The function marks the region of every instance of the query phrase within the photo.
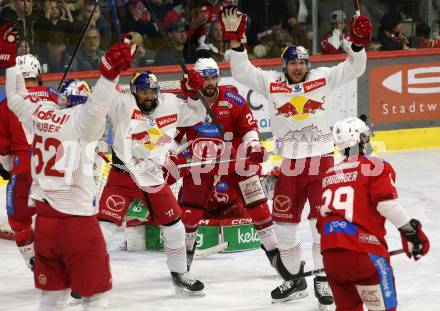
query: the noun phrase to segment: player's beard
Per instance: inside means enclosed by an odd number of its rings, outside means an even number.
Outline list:
[[[142,112],[146,114],[149,114],[153,112],[157,105],[156,104],[157,99],[152,99],[154,100],[145,100],[141,103],[138,102],[138,105]]]
[[[206,97],[213,97],[217,95],[218,89],[217,91],[217,86],[209,86],[205,88],[202,91],[203,95]]]
[[[290,78],[291,82],[296,83],[304,82],[306,74],[306,72],[303,72],[299,70],[293,70],[291,73]]]

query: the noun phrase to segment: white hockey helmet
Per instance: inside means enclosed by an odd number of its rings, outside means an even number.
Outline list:
[[[202,77],[211,77],[215,76],[219,77],[220,71],[219,73],[219,68],[215,60],[211,58],[199,58],[196,62],[194,66],[194,69],[202,75]]]
[[[41,65],[37,58],[34,55],[30,54],[25,54],[27,55],[18,56],[16,57],[16,61],[17,67],[23,75],[24,79],[33,78],[41,79],[42,69]]]
[[[337,121],[333,128],[333,137],[336,147],[341,151],[354,146],[358,145],[361,141],[361,134],[367,137],[371,137],[371,132],[369,127],[360,119],[356,117],[351,117],[340,121]]]

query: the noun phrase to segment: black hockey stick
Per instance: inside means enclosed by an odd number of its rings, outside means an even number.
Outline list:
[[[59,83],[57,90],[59,92],[61,87],[63,83],[70,71],[74,60],[76,56],[84,38],[87,31],[91,23],[91,21],[98,5],[98,0],[96,0],[96,2],[93,9],[91,14],[87,22],[83,29],[79,40],[78,41],[76,46],[74,52],[71,57],[68,65]]]
[[[315,269],[317,270],[313,270],[297,274],[296,274],[289,279],[290,280],[294,280],[310,276],[315,275],[320,273],[325,272],[325,269]],[[398,249],[396,250],[390,251],[389,254],[391,256],[398,255],[406,252],[402,249]]]
[[[150,13],[153,20],[156,24],[159,32],[164,39],[165,39],[166,43],[169,48],[173,53],[178,61],[181,68],[186,75],[188,72],[183,56],[177,52],[177,50],[168,37],[163,28],[163,25],[157,17],[154,11],[147,0],[142,0],[142,2],[145,7]],[[197,93],[200,99],[212,120],[214,124],[222,135],[224,135],[223,127],[221,125],[216,115],[212,112],[206,99],[200,90],[198,90]]]

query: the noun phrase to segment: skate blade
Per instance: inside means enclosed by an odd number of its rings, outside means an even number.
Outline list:
[[[205,290],[197,291],[191,291],[184,288],[175,286],[175,292],[177,296],[188,297],[201,297],[206,295],[207,294],[203,291]]]
[[[318,304],[318,310],[321,311],[331,311],[335,309],[333,303],[332,305],[328,305]]]
[[[308,294],[307,290],[303,290],[295,293],[287,297],[279,299],[276,299],[272,298],[272,303],[278,303],[287,302],[287,301],[300,299],[305,297],[309,295]]]

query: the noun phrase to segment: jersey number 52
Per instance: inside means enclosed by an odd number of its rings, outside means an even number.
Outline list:
[[[64,153],[62,143],[58,139],[51,137],[46,138],[43,144],[43,137],[39,135],[34,135],[32,146],[32,150],[33,156],[36,156],[38,162],[35,168],[36,174],[39,174],[43,172],[45,176],[58,177],[64,177],[64,172],[54,169],[55,164],[57,160],[61,159]],[[45,161],[44,156],[48,157],[49,159]],[[49,153],[53,150],[52,157]]]

